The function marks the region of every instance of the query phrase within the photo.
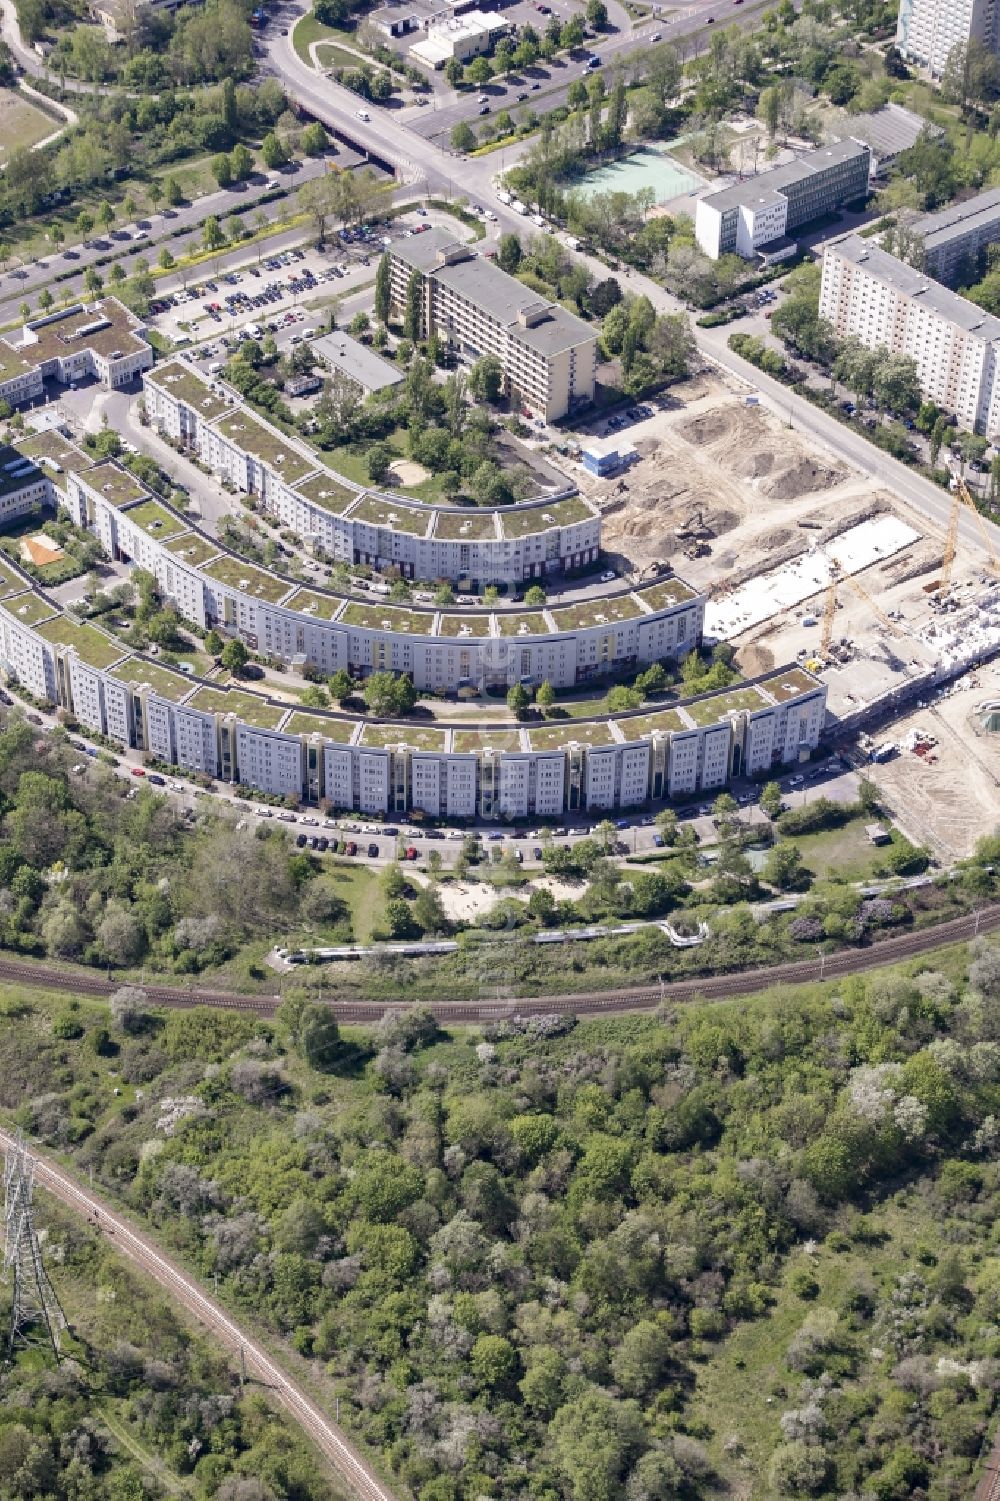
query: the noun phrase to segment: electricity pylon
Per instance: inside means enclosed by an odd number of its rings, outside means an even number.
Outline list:
[[[35,1164],[27,1150],[22,1136],[20,1132],[7,1152],[4,1167],[4,1244],[3,1279],[13,1285],[7,1347],[8,1358],[12,1357],[18,1346],[26,1345],[39,1336],[48,1339],[56,1359],[60,1357],[60,1337],[67,1321],[45,1269],[34,1217],[33,1196]]]

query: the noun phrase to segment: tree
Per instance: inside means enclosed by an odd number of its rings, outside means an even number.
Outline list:
[[[503,389],[504,379],[504,366],[496,355],[485,355],[475,363],[469,373],[468,385],[470,390],[477,400],[490,404],[496,404],[499,400]]]
[[[516,682],[507,692],[507,705],[510,710],[518,718],[522,718],[531,703],[530,696],[524,686]]]
[[[217,154],[212,160],[211,170],[220,188],[224,189],[230,187],[233,181],[233,170],[230,156],[225,152]]]
[[[445,79],[452,88],[458,88],[464,78],[464,66],[458,58],[453,56],[447,60],[444,66]]]
[[[604,129],[604,138],[611,149],[618,148],[624,137],[628,109],[624,77],[619,74],[612,88],[607,116]]]
[[[208,250],[213,251],[221,247],[225,242],[225,237],[220,226],[218,218],[213,215],[208,215],[203,226],[202,237],[203,245]]]
[[[512,275],[516,273],[520,266],[523,253],[518,234],[511,232],[503,234],[500,239],[497,252],[497,265],[506,272]]]
[[[577,14],[572,16],[566,23],[561,26],[559,33],[559,46],[563,49],[571,49],[580,46],[584,40],[585,34],[585,24],[582,16]]]
[[[109,200],[103,199],[98,209],[97,221],[107,233],[115,222],[116,217],[115,210]]]
[[[416,701],[416,693],[412,680],[409,676],[381,669],[369,675],[364,684],[364,697],[370,712],[377,716],[386,718],[403,716],[412,709]]]
[[[390,258],[387,252],[380,258],[376,272],[374,302],[374,310],[376,319],[383,324],[388,324],[391,301],[391,281]]]
[[[773,141],[776,136],[781,113],[781,90],[773,85],[761,90],[757,111],[758,118],[765,124],[769,139]]]
[[[619,282],[612,276],[598,283],[590,292],[589,299],[591,310],[595,316],[603,319],[616,306],[622,301],[622,292]]]
[[[289,157],[289,153],[286,147],[279,137],[272,131],[265,135],[261,143],[261,153],[265,164],[269,170],[275,170],[287,164]]]
[[[769,781],[762,789],[758,801],[760,809],[772,820],[778,817],[782,809],[782,793],[780,785],[777,781]]]
[[[86,242],[94,227],[94,220],[92,215],[86,210],[80,210],[75,221],[77,229],[82,239]]]
[[[310,1067],[322,1072],[328,1072],[335,1064],[342,1052],[338,1024],[330,1007],[318,1005],[309,1005],[304,1008],[298,1025],[296,1042],[300,1054]]]
[[[507,1386],[516,1376],[518,1365],[517,1352],[509,1340],[502,1336],[491,1334],[481,1334],[476,1340],[470,1353],[470,1365],[474,1379],[480,1389],[494,1392]]]
[[[547,710],[553,706],[556,701],[556,694],[554,689],[548,680],[544,680],[540,685],[536,694],[536,704],[544,710]]]
[[[873,368],[872,393],[876,403],[881,410],[901,414],[918,408],[920,403],[920,384],[916,361],[911,355],[891,354],[886,350],[879,349]]]
[[[589,93],[589,140],[592,148],[596,149],[600,141],[601,135],[601,125],[605,95],[605,84],[601,73],[598,69],[591,78],[588,85]]]
[[[465,76],[468,82],[477,86],[482,86],[489,82],[493,75],[493,69],[488,59],[481,55],[474,58],[472,62],[466,67]]]
[[[44,313],[48,313],[54,303],[54,298],[48,288],[43,288],[39,294],[38,301],[40,310]]]
[[[587,0],[586,13],[587,22],[596,30],[601,31],[607,27],[608,21],[607,7],[603,0]]]
[[[533,584],[525,591],[524,600],[525,605],[531,608],[539,608],[545,605],[546,601],[546,595],[544,590],[539,584]]]
[[[415,343],[419,340],[423,327],[423,278],[420,272],[414,268],[408,281],[403,326],[404,336]]]
[[[181,204],[184,200],[182,191],[176,179],[172,176],[168,176],[163,186],[163,192],[168,206],[175,207]]]
[[[221,666],[237,677],[242,676],[249,659],[250,654],[244,643],[237,638],[231,638],[225,642],[220,654]]]
[[[254,160],[252,154],[244,144],[238,143],[233,149],[230,157],[233,180],[237,182],[245,181],[254,170]]]
[[[146,992],[137,986],[123,986],[114,992],[109,1001],[112,1022],[126,1032],[133,1033],[141,1031],[146,1024],[148,1017],[146,1006],[147,999]]]
[[[582,78],[572,80],[567,91],[567,102],[570,108],[575,111],[586,109],[588,101],[588,93],[586,80]]]
[[[687,375],[695,350],[695,343],[689,320],[685,313],[658,316],[648,336],[649,354],[659,367],[660,373],[672,380],[681,379]]]
[[[301,140],[301,148],[307,156],[313,157],[322,156],[329,146],[329,140],[326,130],[320,122],[313,121],[303,129]]]
[[[779,840],[770,851],[764,865],[762,874],[765,881],[780,890],[796,890],[802,885],[804,876],[802,856],[799,848],[789,840]]]
[[[548,1427],[554,1460],[566,1482],[572,1501],[618,1501],[626,1472],[648,1443],[640,1409],[634,1400],[620,1401],[599,1387],[586,1385],[572,1400],[559,1408]]]
[[[454,150],[464,153],[468,153],[476,147],[477,141],[476,135],[469,123],[463,120],[456,123],[450,133],[450,144]]]
[[[335,701],[342,704],[352,696],[355,686],[354,681],[347,669],[339,668],[327,679],[327,685],[330,696]]]
[[[373,483],[379,483],[385,479],[391,468],[395,455],[394,451],[385,443],[377,443],[370,449],[367,460],[367,471],[369,480]]]

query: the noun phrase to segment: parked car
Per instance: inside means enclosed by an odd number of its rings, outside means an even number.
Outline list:
[[[133,766],[131,769],[131,775],[138,778],[143,778],[146,774],[144,768],[137,766]]]
[[[352,857],[357,854],[357,846],[356,842],[352,840],[347,843],[345,850],[345,855]]]
[[[367,852],[369,859],[374,859],[378,858],[379,852],[379,846],[375,841],[368,844]]]

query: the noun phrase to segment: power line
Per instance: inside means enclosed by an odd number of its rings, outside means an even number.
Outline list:
[[[34,1216],[33,1195],[35,1164],[25,1145],[23,1134],[19,1132],[4,1156],[4,1243],[3,1280],[13,1284],[7,1346],[7,1354],[10,1359],[18,1347],[26,1346],[40,1337],[51,1345],[56,1361],[60,1356],[60,1338],[67,1321],[45,1268]]]

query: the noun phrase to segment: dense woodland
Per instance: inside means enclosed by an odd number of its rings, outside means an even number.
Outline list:
[[[102,1007],[8,994],[0,1041],[0,1107],[141,1214],[237,1311],[280,1332],[331,1378],[347,1425],[379,1455],[398,1489],[427,1501],[537,1496],[545,1501],[658,1501],[711,1496],[729,1486],[754,1497],[862,1497],[890,1501],[967,1497],[989,1435],[1000,1368],[997,1258],[1000,949],[983,944],[824,988],[592,1022],[546,1017],[452,1039],[414,1007],[367,1033],[340,1034],[330,1011],[289,991],[274,1023],[203,1010],[155,1016],[132,991]]]

